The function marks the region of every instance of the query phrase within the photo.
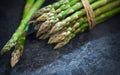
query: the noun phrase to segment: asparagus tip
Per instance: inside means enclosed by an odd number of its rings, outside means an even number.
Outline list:
[[[16,54],[16,53],[13,52],[11,56],[11,60],[10,63],[11,67],[14,67],[16,65],[19,60],[19,58]]]
[[[68,35],[63,33],[59,34],[59,33],[50,37],[49,42],[50,44],[55,43],[57,43],[64,40],[67,36]]]
[[[63,46],[62,43],[63,42],[59,43],[53,48],[56,49],[61,48]]]
[[[38,23],[46,20],[47,19],[47,15],[45,14],[44,14],[40,16],[35,20],[35,24],[39,24]]]
[[[39,39],[46,39],[50,36],[48,34],[44,34],[40,36]]]
[[[58,39],[59,39],[57,35],[58,34],[51,36],[48,41],[48,45],[49,44],[57,43]]]
[[[34,26],[34,30],[39,30],[40,26],[41,26],[42,22]]]
[[[47,32],[50,27],[50,23],[51,22],[47,21],[45,22],[40,26],[39,30],[39,34],[41,34]]]
[[[49,38],[48,43],[48,44],[52,44],[53,43],[51,38]]]
[[[19,60],[22,55],[23,51],[23,49],[19,50],[18,48],[16,51],[16,49],[12,52],[11,57],[11,59],[10,63],[11,67],[13,67],[17,64]]]
[[[17,62],[20,60],[15,60],[15,58],[11,58],[10,64],[12,68],[13,67],[17,64]]]
[[[38,31],[37,30],[36,37],[39,37],[40,36],[40,32]]]
[[[56,33],[56,32],[61,30],[62,28],[62,24],[63,23],[59,22],[53,26],[49,33],[51,34]]]
[[[10,49],[6,47],[7,48],[3,47],[0,53],[2,55],[8,51]]]

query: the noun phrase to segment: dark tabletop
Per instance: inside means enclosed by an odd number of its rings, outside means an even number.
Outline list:
[[[47,40],[39,40],[34,36],[35,34],[33,33],[27,36],[27,38],[23,55],[19,62],[14,68],[10,68],[10,64],[9,63],[10,59],[10,55],[11,51],[2,56],[0,54],[0,75],[120,75],[120,22],[119,17],[120,19],[120,14],[118,14],[102,23],[96,26],[93,30],[84,32],[85,33],[79,34],[64,47],[57,50],[53,50],[54,45],[49,45],[47,44]],[[0,0],[0,50],[4,45],[10,38],[10,37],[14,32],[18,25],[21,19],[22,12],[25,3],[24,0]],[[46,0],[45,4],[42,6],[44,6],[56,0]]]

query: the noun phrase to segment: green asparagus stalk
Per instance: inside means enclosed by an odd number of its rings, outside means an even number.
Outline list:
[[[55,24],[52,28],[50,32],[50,34],[55,33],[60,30],[64,27],[68,25],[70,25],[65,23],[70,22],[77,19],[82,16],[85,15],[85,9],[83,9],[81,10],[76,12],[70,16],[63,20]],[[93,10],[106,4],[112,0],[100,0],[98,1],[97,1],[91,5],[91,6]],[[118,4],[120,1],[118,0],[117,0]]]
[[[29,12],[30,9],[35,2],[35,0],[26,0],[26,4],[24,8],[23,17],[21,18],[25,18]]]
[[[44,33],[48,31],[48,29],[49,31],[51,27],[57,22],[61,19],[65,18],[66,16],[74,12],[83,7],[82,3],[81,2],[77,2],[75,5],[64,11],[62,11],[56,16],[54,16],[50,18],[41,25],[37,33],[37,36],[39,36]],[[94,2],[96,0],[89,0],[90,3]]]
[[[67,32],[64,32],[58,35],[54,35],[50,37],[49,42],[50,43],[56,43],[61,41],[68,37],[75,29],[76,31],[76,28],[79,28],[79,25],[80,27],[82,23],[86,23],[87,21],[87,17],[83,17],[85,18],[80,18],[80,20],[78,20],[78,22],[74,25],[73,26],[70,31],[69,27],[66,31]],[[96,17],[103,13],[108,11],[116,7],[120,6],[119,4],[120,2],[119,3],[116,1],[109,3],[106,5],[102,7],[95,10],[94,13]]]
[[[24,47],[24,43],[26,38],[26,33],[28,30],[28,26],[27,24],[26,28],[22,34],[18,39],[16,43],[15,48],[12,53],[11,58],[11,67],[14,67],[19,60],[22,55]],[[35,1],[36,0],[27,0],[26,3],[24,10],[23,16],[23,20],[29,12],[30,8],[31,8]]]
[[[67,44],[71,39],[75,37],[77,33],[83,32],[88,29],[88,23],[86,23],[84,24],[72,34],[67,38],[64,39],[66,40],[59,42],[61,43],[59,43],[53,48],[55,49],[59,48]],[[95,18],[97,19],[95,19],[97,24],[98,24],[113,16],[118,13],[120,13],[120,7],[118,7],[109,11],[104,14],[100,14],[102,15],[98,17]]]
[[[28,29],[28,27],[27,27],[24,32],[21,36],[21,38],[20,36],[15,46],[15,48],[11,55],[11,62],[10,60],[11,67],[13,67],[17,64],[20,59],[21,55],[22,57],[24,47],[24,43],[26,38],[26,34]]]
[[[26,25],[30,19],[31,17],[34,13],[41,5],[44,1],[45,0],[37,0],[27,15],[21,22],[18,28],[11,38],[3,48],[1,51],[1,55],[2,54],[10,50],[16,43],[16,42],[20,36],[21,36],[27,25]]]
[[[57,12],[55,13],[60,13],[60,12],[65,10],[69,8],[75,4],[76,3],[80,1],[78,0],[73,0],[68,3],[63,5],[55,11]]]

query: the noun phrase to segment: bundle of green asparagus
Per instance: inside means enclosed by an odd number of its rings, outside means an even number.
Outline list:
[[[18,28],[15,32],[11,38],[6,44],[1,51],[1,54],[3,54],[8,51],[13,47],[15,47],[15,48],[12,53],[11,62],[11,66],[14,67],[15,65],[19,60],[23,52],[24,44],[26,36],[26,32],[28,31],[28,27],[29,27],[28,23],[33,23],[34,27],[37,32],[36,36],[40,39],[45,39],[49,38],[49,39],[48,43],[51,44],[55,43],[56,44],[55,49],[59,48],[65,45],[73,38],[79,33],[83,32],[88,29],[89,29],[88,17],[86,16],[86,12],[81,0],[61,0],[59,1],[42,8],[40,10],[36,11],[42,4],[45,1],[43,0],[26,0],[26,4],[21,22]],[[110,0],[88,0],[94,12],[96,24],[100,23],[104,21],[110,17],[118,13],[120,13],[120,0],[114,0],[116,1]]]
[[[33,22],[34,28],[37,32],[36,36],[40,39],[45,39],[49,38],[48,43],[51,44],[55,43],[57,45],[53,48],[55,49],[59,48],[65,45],[73,38],[79,33],[83,32],[88,29],[89,29],[89,26],[86,14],[86,12],[82,3],[81,0],[61,0],[57,2],[42,8],[39,10],[32,16],[31,21]],[[93,9],[95,17],[96,25],[104,21],[109,18],[118,13],[120,13],[120,0],[88,0],[88,1],[90,4],[92,9]]]

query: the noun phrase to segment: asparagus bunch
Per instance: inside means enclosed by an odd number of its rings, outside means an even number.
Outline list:
[[[14,67],[15,65],[19,60],[23,52],[25,39],[26,39],[26,33],[28,29],[29,26],[27,25],[29,20],[29,23],[33,23],[34,27],[35,25],[35,30],[37,31],[37,35],[36,36],[40,39],[45,39],[49,38],[48,43],[51,44],[55,43],[56,45],[54,48],[56,49],[61,47],[65,45],[73,38],[79,33],[83,32],[88,29],[89,29],[88,21],[86,15],[85,9],[84,9],[83,5],[80,0],[61,0],[59,1],[42,8],[40,10],[36,11],[41,5],[44,1],[45,0],[26,0],[26,4],[23,15],[22,20],[18,28],[11,38],[2,49],[1,54],[2,54],[8,51],[13,47],[15,46],[15,48],[12,53],[11,60],[11,66]],[[114,0],[116,1],[110,0],[88,0],[91,6],[94,11],[96,24],[100,23],[118,13],[120,13],[120,0]],[[35,13],[35,14],[32,13],[36,12]]]
[[[57,8],[54,7],[50,8],[55,10],[50,10],[46,12],[39,14],[36,18],[35,17],[33,23],[34,21],[35,30],[37,30],[37,34],[36,36],[40,39],[45,39],[49,38],[48,43],[51,44],[55,43],[56,44],[55,49],[59,48],[65,45],[73,38],[79,33],[83,32],[89,28],[87,19],[84,7],[80,0],[69,0],[69,2],[64,5],[64,4],[57,7]],[[120,1],[118,0],[112,1],[114,0],[88,0],[91,6],[94,11],[96,23],[97,24],[114,15],[120,12]],[[40,9],[37,13],[40,11],[44,10],[42,9]],[[47,13],[47,17],[45,17],[46,15]],[[50,15],[52,16],[48,16],[48,14]],[[55,5],[53,4],[52,4],[53,6]],[[47,7],[48,9],[47,5],[45,8]],[[35,14],[36,16],[36,13]]]
[[[1,51],[1,54],[3,54],[8,51],[13,47],[15,46],[15,48],[13,52],[12,51],[11,63],[11,67],[14,67],[15,65],[19,60],[19,59],[21,56],[23,52],[24,44],[26,36],[26,32],[27,32],[29,26],[27,25],[29,20],[30,20],[31,17],[38,8],[43,4],[44,0],[35,0],[37,1],[33,0],[26,0],[25,10],[24,8],[24,10],[22,19],[20,24],[18,28],[15,32],[11,38],[6,44]]]
[[[58,22],[62,19],[63,19],[67,16],[79,9],[83,7],[81,2],[79,1],[77,2],[75,3],[77,4],[75,4],[67,9],[68,10],[64,10],[59,13],[55,16],[53,16],[47,19],[40,27],[38,31],[37,37],[38,36],[39,36],[44,33],[48,32],[54,24]],[[90,4],[91,3],[95,0],[89,0]],[[61,7],[60,6],[60,8],[61,8]]]

